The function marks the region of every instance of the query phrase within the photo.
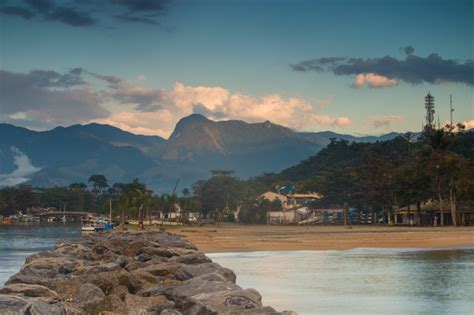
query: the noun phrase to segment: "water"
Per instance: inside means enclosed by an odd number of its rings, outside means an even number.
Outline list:
[[[266,252],[212,254],[208,255],[216,262],[235,271],[238,284],[243,287],[257,288],[262,295],[264,304],[272,306],[278,310],[292,309],[301,314],[474,314],[474,249],[438,250],[356,249],[341,251],[312,251]]]
[[[237,282],[240,286],[256,288],[262,294],[264,304],[273,306],[278,310],[291,309],[303,314],[474,314],[474,249],[432,250],[386,249],[355,249],[356,250],[229,253],[208,255],[215,261],[235,271],[237,275]],[[0,286],[23,265],[25,257],[39,251],[52,249],[57,239],[68,239],[81,235],[80,225],[76,224],[48,223],[18,225],[0,225]]]
[[[0,285],[4,284],[12,274],[16,273],[22,266],[26,257],[37,252],[44,250],[49,250],[53,248],[57,240],[62,239],[69,239],[81,235],[81,225],[77,223],[39,223],[35,224],[12,224],[10,225],[0,224]]]

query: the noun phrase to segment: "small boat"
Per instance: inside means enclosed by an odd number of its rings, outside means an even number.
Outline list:
[[[111,224],[107,221],[99,219],[94,221],[85,222],[82,227],[82,231],[85,232],[92,232],[107,231],[112,229],[113,228],[112,224]]]
[[[89,223],[88,224],[84,224],[81,229],[84,232],[95,232],[96,230],[95,226],[93,225],[95,224]]]

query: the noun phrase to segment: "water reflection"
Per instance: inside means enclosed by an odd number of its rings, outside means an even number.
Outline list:
[[[77,223],[30,223],[24,224],[0,225],[0,285],[7,281],[10,276],[18,271],[23,264],[26,257],[39,251],[52,249],[57,240],[62,239],[69,239],[81,235],[81,226]]]
[[[244,287],[255,287],[262,293],[265,303],[281,309],[293,309],[302,314],[343,314],[471,314],[474,309],[474,250],[436,250],[359,249],[346,251],[316,251],[215,254],[210,255],[213,260],[234,270],[237,274],[238,284]]]

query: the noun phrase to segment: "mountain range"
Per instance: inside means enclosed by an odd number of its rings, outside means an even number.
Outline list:
[[[183,118],[179,121],[169,139],[153,136],[136,135],[108,125],[93,124],[59,127],[46,131],[34,131],[8,124],[0,124],[0,185],[14,185],[22,182],[37,186],[63,186],[75,182],[86,182],[91,174],[104,174],[111,183],[129,181],[137,177],[155,191],[170,193],[177,179],[181,180],[178,190],[188,187],[198,179],[207,178],[211,169],[234,170],[236,176],[243,178],[260,175],[265,172],[277,172],[315,154],[329,143],[331,138],[345,139],[349,141],[372,142],[380,140],[388,140],[396,137],[399,133],[391,133],[381,136],[359,137],[328,132],[296,132],[288,128],[267,121],[262,123],[248,123],[236,120],[222,121],[212,121],[199,114],[194,114]]]

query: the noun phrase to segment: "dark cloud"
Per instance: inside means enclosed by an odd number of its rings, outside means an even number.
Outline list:
[[[168,0],[111,0],[111,3],[118,5],[124,6],[129,10],[133,12],[141,11],[148,12],[159,12],[164,10],[170,1]]]
[[[48,0],[24,0],[25,4],[29,5],[32,8],[38,11],[39,12],[45,13],[47,12],[54,6],[52,2]]]
[[[145,24],[155,25],[159,25],[159,22],[156,20],[155,19],[142,16],[137,16],[129,14],[124,14],[120,15],[117,15],[116,18],[127,22],[137,22]]]
[[[2,13],[6,15],[16,16],[24,19],[28,19],[28,20],[34,17],[36,15],[32,11],[26,8],[20,7],[10,6],[6,6],[4,7],[0,7],[0,13]]]
[[[471,59],[464,62],[451,59],[445,59],[437,54],[432,54],[426,57],[420,57],[413,54],[414,49],[409,46],[402,50],[407,54],[404,60],[399,60],[393,57],[388,56],[377,58],[345,58],[335,57],[315,59],[301,62],[296,64],[290,65],[293,70],[298,71],[327,71],[332,72],[336,75],[355,75],[367,73],[372,73],[392,79],[400,80],[410,84],[420,84],[424,83],[437,84],[444,82],[459,83],[465,84],[470,86],[474,86],[474,63]]]
[[[4,70],[0,70],[0,116],[8,116],[14,119],[27,119],[41,121],[56,125],[61,125],[89,121],[95,119],[108,117],[110,113],[100,105],[104,100],[100,94],[84,86],[86,83],[77,73],[77,71],[72,71],[65,74],[60,74],[54,71],[42,70],[37,70],[26,73],[17,73]]]
[[[115,91],[110,94],[115,101],[125,104],[131,104],[135,105],[135,109],[142,112],[152,112],[161,109],[166,98],[166,94],[163,90],[155,88],[143,88],[139,87],[131,86],[127,84],[119,84],[114,87]]]
[[[325,57],[323,58],[313,59],[311,60],[303,61],[297,64],[291,65],[292,69],[296,71],[300,71],[304,72],[308,70],[317,71],[315,72],[320,72],[324,71],[324,66],[330,67],[341,61],[345,59],[346,58],[334,57]]]
[[[25,0],[18,2],[8,1],[0,1],[0,13],[25,19],[31,19],[36,17],[44,21],[53,21],[76,27],[86,27],[100,24],[98,19],[106,17],[128,22],[147,24],[154,25],[159,25],[158,17],[164,14],[170,0],[110,0],[106,2],[99,1],[77,0],[62,1],[44,0]]]
[[[49,13],[45,17],[46,19],[54,21],[58,21],[68,25],[77,27],[84,26],[90,26],[95,25],[97,21],[93,18],[86,12],[82,12],[70,7],[56,7]]]
[[[166,98],[166,92],[157,88],[146,88],[132,85],[124,79],[117,76],[94,73],[81,68],[74,68],[71,72],[82,74],[85,73],[97,79],[107,82],[109,90],[103,93],[108,97],[119,103],[126,104],[130,104],[134,105],[136,110],[143,112],[152,112],[161,109]]]
[[[75,68],[68,73],[60,74],[54,71],[48,70],[33,70],[28,74],[23,76],[32,86],[41,87],[60,87],[65,88],[80,85],[85,85],[86,83],[82,78],[80,72],[79,74]]]

